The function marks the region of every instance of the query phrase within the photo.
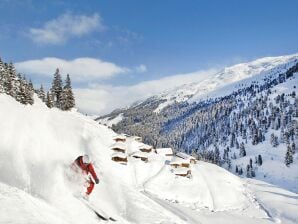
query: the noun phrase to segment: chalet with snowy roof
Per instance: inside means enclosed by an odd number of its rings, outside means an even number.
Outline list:
[[[111,149],[112,150],[116,152],[120,152],[125,153],[126,151],[126,145],[124,143],[120,142],[117,142],[110,147]]]
[[[134,153],[133,153],[132,157],[135,158],[140,159],[145,162],[148,162],[148,153],[143,152],[139,151],[138,151]]]
[[[159,148],[155,149],[155,152],[160,155],[167,157],[173,156],[174,154],[172,148]]]
[[[173,173],[177,176],[188,177],[192,176],[191,175],[191,170],[187,168],[182,167],[180,168],[174,169]]]
[[[192,156],[182,152],[178,152],[177,154],[176,152],[176,156],[185,160],[187,160],[190,162],[188,163],[195,164],[197,163],[197,160]]]
[[[172,167],[176,168],[181,167],[189,168],[190,166],[190,161],[188,160],[183,159],[179,157],[173,157],[172,161],[169,163]]]
[[[125,153],[120,152],[116,152],[111,155],[113,161],[126,165],[128,160],[127,161],[127,157]]]
[[[126,135],[122,134],[120,135],[115,136],[113,140],[117,142],[125,142],[126,140]]]
[[[142,152],[148,153],[152,152],[153,147],[145,144],[143,144],[139,146],[139,150]]]

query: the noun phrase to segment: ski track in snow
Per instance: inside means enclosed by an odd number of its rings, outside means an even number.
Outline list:
[[[198,219],[194,219],[190,216],[186,214],[181,210],[175,207],[170,203],[164,200],[158,198],[152,194],[148,192],[144,191],[142,193],[147,197],[149,198],[161,206],[165,209],[169,211],[177,216],[182,220],[189,224],[200,224],[202,223],[197,220]]]
[[[208,184],[208,181],[205,176],[202,172],[198,172],[200,175],[204,180],[204,184],[206,185],[206,189],[208,189],[208,194],[210,195],[210,199],[212,204],[212,210],[214,210],[214,200],[213,195],[210,188],[210,184]]]

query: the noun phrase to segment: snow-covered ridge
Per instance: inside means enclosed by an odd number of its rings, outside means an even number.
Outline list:
[[[226,86],[229,86],[229,90],[223,93],[213,94],[213,96],[217,96],[223,94],[227,94],[233,91],[237,86],[233,86],[232,84],[245,82],[246,79],[250,79],[255,78],[257,80],[271,74],[277,74],[285,72],[289,68],[298,62],[298,54],[291,55],[274,57],[267,57],[259,59],[249,62],[245,63],[237,64],[233,66],[225,68],[221,71],[212,75],[201,82],[188,85],[183,85],[178,87],[162,93],[156,96],[155,98],[167,100],[160,105],[154,112],[158,112],[168,105],[175,102],[187,101],[188,100],[192,102],[197,101],[202,99],[206,99],[211,93],[220,89]]]

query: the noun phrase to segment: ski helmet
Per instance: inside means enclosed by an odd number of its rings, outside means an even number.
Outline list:
[[[82,162],[85,164],[89,164],[91,162],[89,156],[88,155],[84,155],[82,158]]]

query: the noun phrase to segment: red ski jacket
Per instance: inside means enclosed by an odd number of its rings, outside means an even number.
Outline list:
[[[87,164],[84,164],[82,160],[82,157],[84,156],[79,156],[74,162],[83,172],[84,173],[87,175],[90,173],[95,181],[97,182],[98,178],[94,169],[93,165],[91,163]]]

